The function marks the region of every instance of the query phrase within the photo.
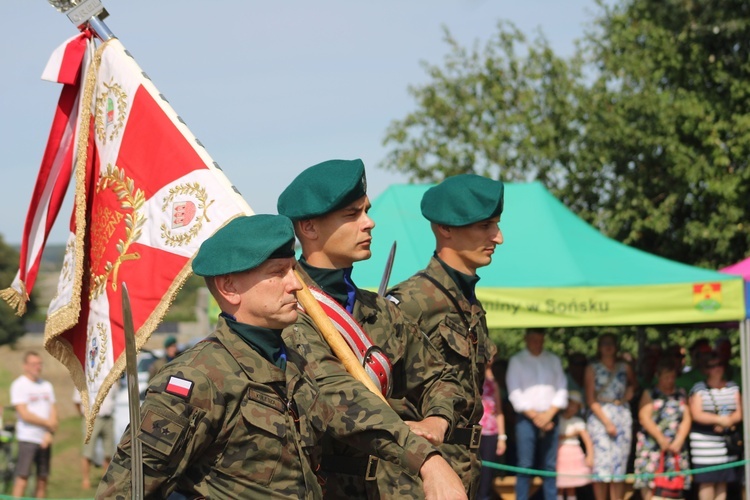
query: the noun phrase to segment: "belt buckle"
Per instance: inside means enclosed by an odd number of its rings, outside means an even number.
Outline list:
[[[369,455],[368,460],[367,467],[365,473],[365,481],[372,481],[376,480],[376,474],[379,458],[375,456]]]
[[[481,434],[482,427],[478,425],[474,425],[471,430],[471,436],[469,445],[469,449],[473,450],[479,448],[481,440],[482,435]]]

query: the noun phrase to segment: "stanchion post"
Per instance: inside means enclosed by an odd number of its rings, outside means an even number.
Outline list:
[[[745,488],[745,498],[750,498],[750,459],[750,446],[747,438],[750,437],[750,393],[742,394],[741,401],[743,415],[744,457],[746,460],[744,466]],[[748,335],[750,332],[750,319],[747,318],[739,323],[740,348],[741,352],[741,374],[742,388],[743,392],[750,389],[750,372],[748,362],[750,358],[748,350]]]

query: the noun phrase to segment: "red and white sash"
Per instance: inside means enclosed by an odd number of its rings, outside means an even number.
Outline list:
[[[354,353],[372,380],[380,390],[384,397],[389,398],[392,388],[392,382],[391,378],[392,366],[388,358],[379,347],[374,346],[367,333],[363,330],[350,313],[331,297],[317,288],[309,287],[310,291]],[[301,303],[298,307],[305,312]]]

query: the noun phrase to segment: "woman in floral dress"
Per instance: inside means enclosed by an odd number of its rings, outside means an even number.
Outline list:
[[[636,453],[634,471],[637,476],[634,483],[634,489],[641,489],[642,500],[652,500],[654,485],[654,478],[644,478],[639,475],[655,473],[659,465],[661,453],[666,450],[665,471],[675,470],[674,462],[677,457],[680,470],[689,470],[688,450],[685,445],[691,426],[691,416],[685,391],[681,388],[676,387],[677,367],[673,359],[667,358],[659,361],[656,368],[657,383],[654,388],[645,390],[640,400],[638,417],[642,428],[637,434]],[[686,476],[684,489],[690,489],[690,476]]]
[[[598,360],[589,365],[586,369],[584,381],[587,402],[591,411],[587,421],[587,428],[594,445],[594,492],[596,500],[621,499],[624,494],[624,480],[632,439],[632,417],[628,402],[632,398],[635,384],[635,375],[630,365],[617,358],[617,344],[614,335],[604,334],[598,339]]]

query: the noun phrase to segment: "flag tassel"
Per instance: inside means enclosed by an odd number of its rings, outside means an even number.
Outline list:
[[[21,288],[20,292],[14,288],[10,287],[0,291],[0,297],[7,302],[9,306],[16,310],[16,316],[22,316],[25,314],[27,309],[26,304],[29,299],[29,297],[27,293],[25,284],[21,281],[19,283]]]

